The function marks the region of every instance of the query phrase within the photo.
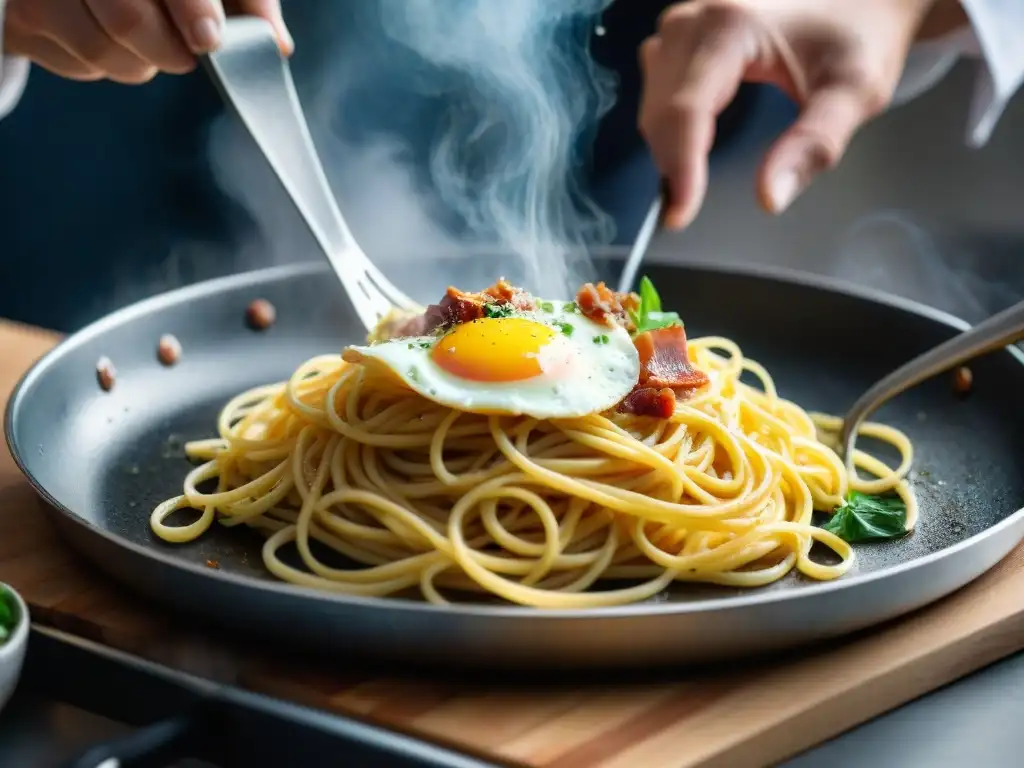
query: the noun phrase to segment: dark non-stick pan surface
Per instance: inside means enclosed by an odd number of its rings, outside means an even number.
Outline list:
[[[69,338],[28,373],[9,403],[6,426],[11,451],[27,475],[54,507],[54,518],[71,542],[107,571],[148,595],[223,624],[318,645],[427,659],[454,656],[465,662],[552,664],[622,664],[696,660],[771,650],[852,631],[918,607],[957,588],[993,565],[1024,536],[1024,516],[1015,513],[1024,503],[1024,364],[1016,351],[999,351],[973,364],[974,386],[966,398],[955,395],[949,377],[939,377],[889,403],[876,417],[907,431],[916,447],[914,482],[922,505],[918,530],[901,541],[858,546],[856,571],[836,582],[815,585],[794,575],[766,589],[746,591],[681,586],[644,605],[588,612],[544,612],[505,606],[462,605],[439,609],[411,600],[371,600],[321,595],[275,582],[263,571],[259,539],[251,532],[218,528],[191,545],[167,545],[150,534],[147,517],[158,502],[179,492],[188,465],[181,446],[185,441],[214,435],[216,414],[229,398],[250,386],[282,380],[302,361],[360,340],[362,333],[331,275],[317,265],[256,272],[189,288],[128,308]],[[963,328],[956,320],[921,307],[796,276],[664,266],[648,270],[668,306],[681,312],[690,336],[726,335],[769,368],[783,396],[809,409],[841,413],[872,381]],[[255,298],[269,299],[277,309],[277,323],[260,333],[246,325],[246,306]],[[168,368],[157,361],[157,339],[171,332],[184,349],[179,364]],[[114,390],[106,394],[97,386],[96,362],[109,356],[118,371]]]

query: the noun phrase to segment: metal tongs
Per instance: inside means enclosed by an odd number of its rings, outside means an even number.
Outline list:
[[[253,137],[308,226],[349,297],[360,320],[369,332],[394,309],[412,312],[421,311],[421,307],[392,284],[372,263],[358,244],[340,212],[315,148],[292,78],[288,61],[282,54],[269,23],[257,17],[237,16],[225,21],[220,49],[199,59],[227,102]]]
[[[973,359],[1018,341],[1024,340],[1024,300],[913,359],[878,381],[856,400],[844,417],[840,438],[840,451],[849,466],[852,462],[857,431],[866,418],[890,399],[934,376],[953,369]],[[659,224],[664,199],[659,195],[648,213],[626,262],[619,283],[619,292],[626,292],[632,288],[640,265],[652,236]]]

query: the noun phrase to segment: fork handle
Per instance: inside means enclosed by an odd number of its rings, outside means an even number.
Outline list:
[[[226,101],[233,109],[264,154],[327,257],[339,278],[350,293],[358,289],[355,283],[346,277],[345,260],[350,270],[361,252],[339,209],[319,159],[302,110],[287,61],[282,55],[269,22],[249,15],[227,19],[220,49],[199,58]]]
[[[862,421],[884,403],[908,389],[930,378],[987,353],[1024,339],[1024,300],[1014,305],[915,358],[880,380],[864,393],[853,405],[845,418],[841,440],[846,456],[850,456],[857,429]]]

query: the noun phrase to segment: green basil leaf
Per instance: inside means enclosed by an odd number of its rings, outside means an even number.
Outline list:
[[[677,313],[673,312],[658,312],[649,312],[642,327],[644,331],[654,330],[677,325],[682,325],[681,319]]]
[[[639,294],[641,302],[641,307],[640,312],[643,317],[652,312],[660,312],[662,307],[660,297],[649,277],[645,276],[641,279],[639,287]]]
[[[636,334],[682,324],[678,314],[674,312],[662,312],[660,297],[652,281],[645,275],[641,280],[639,286],[640,308],[636,311],[630,311],[630,317],[636,329]]]
[[[898,538],[906,533],[906,504],[897,496],[875,496],[852,491],[848,495],[845,504],[837,508],[832,517],[821,527],[850,543],[871,540]]]

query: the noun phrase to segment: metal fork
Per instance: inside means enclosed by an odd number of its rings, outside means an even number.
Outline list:
[[[851,463],[858,429],[865,418],[890,399],[931,377],[949,370],[972,359],[1024,339],[1024,300],[915,358],[886,376],[871,387],[857,400],[844,417],[840,440],[840,445],[847,464]]]
[[[313,234],[349,297],[360,320],[369,332],[394,309],[416,312],[422,308],[392,284],[372,263],[356,242],[339,209],[316,151],[292,78],[288,61],[281,53],[269,23],[259,18],[240,16],[226,20],[220,50],[200,58],[201,62],[227,102],[253,137]]]

